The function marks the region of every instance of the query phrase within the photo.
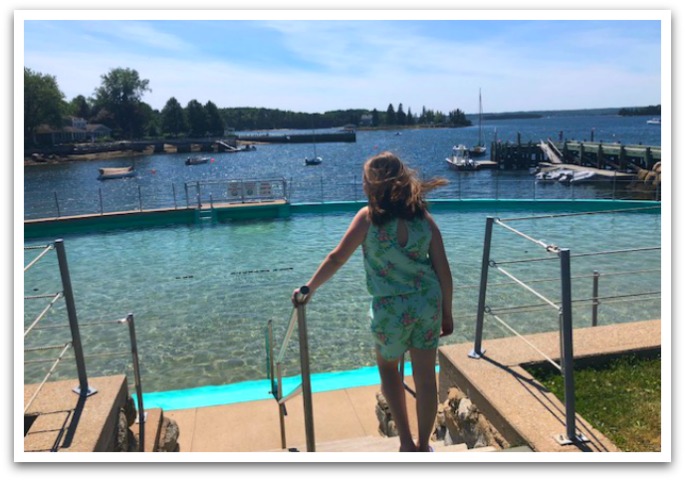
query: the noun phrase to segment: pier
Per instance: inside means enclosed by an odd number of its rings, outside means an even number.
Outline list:
[[[255,143],[281,143],[285,144],[294,143],[334,143],[339,142],[352,143],[356,142],[356,132],[352,131],[343,131],[339,132],[285,134],[276,135],[267,133],[265,134],[259,134],[239,135],[238,140],[242,142]]]
[[[641,169],[652,170],[657,163],[661,161],[661,146],[633,145],[625,145],[618,143],[607,144],[600,142],[588,142],[574,141],[554,142],[549,139],[536,142],[530,141],[526,143],[522,143],[519,137],[516,143],[491,143],[491,160],[497,163],[500,169],[512,170],[534,168],[546,162],[556,165],[573,165],[592,168],[600,170],[612,169],[620,172],[635,171]]]

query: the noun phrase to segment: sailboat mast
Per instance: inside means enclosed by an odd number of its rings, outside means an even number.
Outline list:
[[[479,87],[479,136],[478,145],[483,146],[482,135],[482,103],[481,90]]]

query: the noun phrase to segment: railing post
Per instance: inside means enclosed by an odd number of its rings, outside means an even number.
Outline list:
[[[189,199],[188,184],[186,183],[184,183],[184,187],[186,200],[186,208],[189,208],[190,202],[189,204]]]
[[[139,184],[138,187],[139,205],[139,209],[142,213],[143,208],[142,203],[142,196],[141,187]]]
[[[593,281],[592,304],[592,326],[597,326],[598,322],[598,309],[599,303],[598,299],[599,277],[600,275],[598,271],[593,271]]]
[[[82,397],[86,397],[95,393],[97,390],[89,388],[88,383],[84,356],[81,342],[76,310],[64,244],[62,239],[58,239],[54,242],[56,250],[67,311],[72,339],[79,383],[78,387],[73,390]]]
[[[469,353],[469,357],[474,358],[480,358],[484,352],[482,349],[482,338],[484,318],[485,308],[486,293],[488,278],[492,232],[494,221],[494,217],[487,217],[483,250],[483,254],[481,268],[481,274],[478,303],[476,328],[474,345],[474,349]]]
[[[312,397],[309,361],[309,356],[305,307],[303,304],[298,304],[297,309],[298,329],[300,349],[300,356],[304,413],[306,441],[308,452],[315,452],[315,446]],[[310,290],[306,287],[301,287],[300,291],[303,295],[307,295]]]
[[[324,192],[323,179],[323,175],[321,175],[320,178],[321,199],[321,203],[324,203]]]
[[[102,216],[104,212],[103,207],[102,191],[101,188],[98,188],[99,195],[100,213]]]
[[[144,453],[145,431],[145,414],[144,410],[139,362],[139,361],[133,314],[129,313],[126,318],[122,322],[128,323],[130,337],[132,357],[137,400],[138,401],[139,427],[139,451]]]
[[[54,197],[57,213],[57,217],[59,217],[61,216],[60,211],[57,194],[56,192],[52,192],[54,193]]]
[[[177,203],[176,194],[175,184],[172,183],[172,191],[174,204],[174,208],[176,211],[177,207]]]
[[[575,421],[575,403],[574,370],[573,335],[572,310],[570,249],[559,249],[561,277],[561,305],[562,323],[560,335],[562,340],[561,365],[564,382],[564,395],[566,415],[566,436],[558,436],[558,442],[562,444],[569,444],[577,442],[587,441],[582,434],[576,434]]]

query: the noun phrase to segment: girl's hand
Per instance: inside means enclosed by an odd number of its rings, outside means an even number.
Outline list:
[[[453,331],[453,318],[451,314],[447,315],[443,315],[440,337],[442,337],[450,335]]]
[[[291,301],[294,307],[297,307],[301,305],[305,305],[311,297],[313,293],[308,286],[305,285],[294,290],[291,296]]]

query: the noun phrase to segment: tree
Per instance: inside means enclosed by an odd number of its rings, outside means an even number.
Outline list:
[[[208,130],[208,120],[206,112],[203,106],[198,101],[193,99],[187,105],[185,111],[189,127],[189,135],[193,137],[200,137],[205,136]]]
[[[393,106],[391,102],[386,111],[386,116],[385,123],[388,125],[395,125],[396,123],[396,114]]]
[[[213,136],[223,136],[225,128],[224,122],[216,105],[213,102],[209,101],[205,104],[204,108],[207,117],[208,125],[207,131]]]
[[[396,123],[399,125],[405,125],[406,123],[406,115],[403,109],[403,106],[401,102],[398,106],[398,109],[396,115]]]
[[[149,80],[141,79],[136,70],[124,68],[114,68],[107,74],[101,76],[102,84],[95,91],[95,98],[94,103],[97,109],[106,109],[111,113],[113,124],[107,125],[120,133],[124,138],[132,138],[140,126],[141,110],[141,99],[145,92],[150,91]]]
[[[163,134],[169,134],[176,137],[188,130],[188,127],[183,108],[175,97],[171,97],[166,103],[161,112],[161,125]]]
[[[91,108],[86,98],[82,95],[77,95],[79,96],[73,98],[69,104],[68,109],[70,114],[77,117],[89,120],[91,116]]]
[[[63,114],[65,110],[64,99],[64,94],[60,91],[55,77],[50,75],[45,75],[24,67],[24,132],[25,142],[29,140],[36,144],[36,130],[39,125],[43,124],[47,124],[54,127],[61,127]]]

